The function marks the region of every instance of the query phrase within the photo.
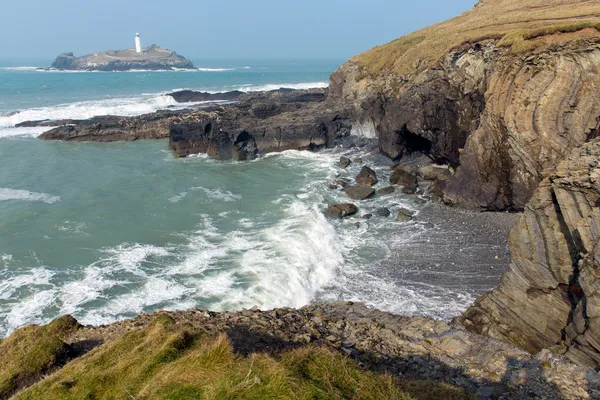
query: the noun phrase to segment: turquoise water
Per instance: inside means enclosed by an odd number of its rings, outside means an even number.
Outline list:
[[[72,314],[85,324],[101,324],[159,309],[184,309],[194,307],[216,310],[258,307],[301,306],[316,300],[358,300],[393,312],[449,318],[464,309],[473,299],[476,292],[463,281],[455,286],[432,285],[415,274],[414,266],[388,262],[391,256],[398,256],[402,245],[428,234],[423,222],[397,223],[393,217],[337,220],[325,216],[326,205],[348,201],[343,192],[329,190],[327,183],[339,175],[352,178],[359,172],[360,164],[341,171],[336,162],[341,154],[363,157],[365,163],[377,166],[382,188],[389,176],[389,161],[369,149],[334,149],[316,153],[291,151],[246,163],[220,162],[204,157],[177,159],[168,152],[166,140],[125,143],[79,143],[45,142],[35,139],[45,128],[13,128],[17,122],[34,119],[84,118],[104,114],[134,115],[176,105],[163,93],[180,87],[217,91],[238,88],[253,90],[284,86],[299,87],[324,86],[336,63],[243,63],[209,65],[213,70],[189,72],[63,73],[11,67],[0,69],[0,336],[28,323],[43,323],[65,313]],[[361,215],[374,212],[378,207],[408,208],[418,212],[423,208],[414,197],[397,193],[389,197],[375,198],[361,203]],[[448,275],[461,276],[456,270]]]

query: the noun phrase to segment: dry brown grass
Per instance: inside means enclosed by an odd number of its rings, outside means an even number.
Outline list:
[[[414,71],[416,66],[431,67],[437,62],[451,49],[467,42],[475,42],[485,39],[500,39],[499,44],[510,48],[515,52],[527,51],[548,44],[543,40],[544,36],[565,32],[569,33],[591,28],[596,30],[596,35],[600,37],[600,1],[596,0],[486,0],[481,4],[455,18],[431,26],[372,49],[353,58],[362,69],[362,75],[374,75],[385,71],[403,75]],[[570,35],[564,35],[564,40],[570,40]],[[561,40],[553,40],[555,45]]]
[[[132,331],[71,362],[45,379],[18,393],[15,399],[124,399],[168,399],[172,400],[205,399],[288,399],[307,400],[311,399],[432,400],[442,398],[448,400],[472,399],[462,389],[434,382],[403,381],[386,374],[377,374],[363,370],[352,360],[328,349],[311,346],[285,351],[276,355],[262,354],[239,355],[234,352],[227,336],[221,335],[215,340],[204,335],[190,326],[179,325],[167,315],[161,315],[147,328]],[[28,344],[35,349],[35,355],[46,353],[55,354],[55,341],[49,343],[38,335],[28,335]],[[12,356],[21,361],[23,355],[14,354],[17,350],[30,360],[27,349],[18,348]],[[12,373],[19,370],[11,367]],[[14,342],[11,336],[8,340]]]

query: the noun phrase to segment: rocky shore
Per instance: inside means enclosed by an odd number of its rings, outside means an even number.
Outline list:
[[[312,345],[324,346],[359,361],[365,369],[451,384],[481,398],[600,399],[600,280],[600,165],[600,5],[590,2],[565,0],[549,5],[537,0],[529,0],[522,6],[506,0],[481,1],[471,12],[353,58],[332,75],[330,89],[302,91],[281,90],[248,94],[233,92],[216,95],[186,91],[171,94],[179,102],[213,102],[181,110],[167,110],[136,117],[103,116],[83,121],[32,121],[26,126],[58,126],[39,137],[45,140],[108,141],[169,138],[169,148],[178,158],[203,152],[219,160],[249,160],[266,153],[291,149],[314,150],[339,144],[350,146],[365,137],[377,138],[380,152],[400,163],[393,166],[387,190],[422,195],[424,191],[445,203],[482,211],[525,211],[510,233],[511,263],[498,288],[484,296],[451,324],[420,317],[410,318],[395,316],[352,303],[311,305],[301,309],[249,310],[216,313],[196,310],[148,315],[102,327],[75,327],[63,341],[74,358],[150,325],[155,318],[167,314],[176,324],[187,325],[211,335],[226,332],[238,352],[278,352],[285,348]],[[340,178],[330,184],[331,189],[345,191],[350,202],[330,205],[329,212],[344,219],[358,213],[361,201],[375,195],[379,177],[366,165],[353,180]],[[539,8],[546,14],[536,14],[538,30],[530,30],[528,13]],[[484,35],[474,36],[473,25],[488,27]],[[411,220],[410,210],[399,211],[398,220]],[[492,17],[503,13],[515,21],[494,21]],[[424,164],[409,162],[418,154],[426,157]],[[342,156],[339,167],[346,168],[353,161]],[[43,373],[26,382],[35,382]]]
[[[325,147],[336,140],[351,135],[350,117],[344,110],[325,102],[327,91],[323,89],[299,90],[281,89],[276,91],[250,93],[234,92],[215,94],[187,91],[170,94],[179,102],[211,102],[195,108],[180,110],[166,110],[135,117],[101,116],[85,120],[51,121],[28,121],[18,126],[38,126],[59,125],[40,136],[42,140],[89,141],[129,141],[143,139],[169,138],[169,147],[178,158],[193,154],[206,153],[219,160],[244,160],[253,159],[262,154],[292,149],[301,150],[314,150]],[[214,104],[225,100],[227,104]]]

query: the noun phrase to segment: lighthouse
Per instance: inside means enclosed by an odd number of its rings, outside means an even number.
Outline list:
[[[135,46],[137,54],[142,52],[141,47],[141,43],[139,33],[136,33],[135,42]]]

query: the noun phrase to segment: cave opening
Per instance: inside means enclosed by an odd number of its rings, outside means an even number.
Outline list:
[[[405,124],[400,131],[397,131],[397,138],[396,143],[402,148],[401,157],[406,155],[410,155],[414,153],[420,153],[431,157],[432,143],[427,139],[408,130]]]

